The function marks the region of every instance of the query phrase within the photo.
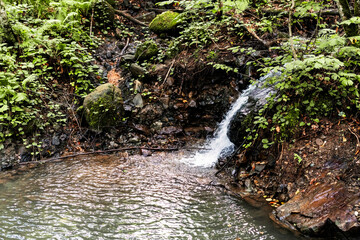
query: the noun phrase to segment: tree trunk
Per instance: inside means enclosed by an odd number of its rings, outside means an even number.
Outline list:
[[[359,16],[359,10],[360,12],[359,5],[359,0],[355,0],[354,9],[354,14],[352,13],[350,9],[349,2],[346,0],[336,0],[337,5],[339,10],[340,15],[343,21],[346,20],[347,20],[355,16]],[[344,25],[344,28],[347,36],[349,37],[358,35],[358,25],[356,24],[351,24],[347,25]]]

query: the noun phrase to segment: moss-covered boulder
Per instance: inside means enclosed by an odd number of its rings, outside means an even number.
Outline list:
[[[115,17],[115,11],[113,7],[110,2],[112,1],[102,0],[97,0],[94,7],[94,17],[95,21],[99,23],[101,26],[106,25],[104,26],[109,26],[113,25]]]
[[[150,41],[147,41],[138,45],[137,50],[136,48],[135,58],[139,60],[144,60],[149,59],[154,56],[158,53],[158,47],[156,43],[152,40],[148,40]]]
[[[156,16],[150,24],[149,27],[150,30],[156,33],[162,33],[171,32],[175,31],[176,27],[183,21],[183,15],[175,12],[170,11],[166,11],[166,12]]]
[[[83,105],[85,118],[91,128],[95,130],[99,130],[106,127],[116,126],[120,124],[124,115],[123,101],[121,91],[120,89],[109,83],[98,86],[93,92],[86,96]]]

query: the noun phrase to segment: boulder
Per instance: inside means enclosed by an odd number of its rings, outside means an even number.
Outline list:
[[[146,41],[143,43],[139,44],[136,50],[135,54],[135,58],[139,60],[145,60],[149,59],[154,56],[158,53],[158,47],[156,43],[152,40],[148,40],[150,41]]]
[[[330,236],[335,233],[330,231],[330,229],[334,229],[334,226],[344,232],[358,230],[360,226],[359,222],[353,208],[360,203],[360,199],[358,195],[349,192],[343,182],[334,182],[332,183],[326,183],[316,184],[309,187],[303,192],[296,195],[289,201],[275,210],[272,217],[275,220],[279,222],[284,226],[301,231],[303,233],[310,235],[326,235]]]
[[[100,23],[104,23],[106,25],[112,25],[114,21],[115,17],[115,11],[110,2],[106,0],[98,0],[95,5],[94,8],[94,20]]]
[[[98,86],[93,92],[86,96],[83,105],[85,118],[89,125],[91,129],[98,130],[107,127],[116,126],[120,124],[124,115],[123,101],[121,91],[120,89],[109,83]]]
[[[183,15],[175,12],[170,11],[166,11],[166,12],[156,16],[150,24],[149,27],[150,30],[156,33],[164,33],[171,32],[175,31],[176,27],[183,21]]]

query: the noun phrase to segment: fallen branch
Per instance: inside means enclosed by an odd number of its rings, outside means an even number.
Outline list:
[[[140,25],[143,26],[147,27],[148,25],[142,22],[131,16],[123,11],[117,10],[114,9],[115,12],[131,21]]]
[[[119,64],[129,44],[130,40],[130,38],[127,38],[127,40],[126,44],[120,53],[120,56],[117,60],[116,58],[116,62],[115,66],[118,66],[118,62]]]
[[[107,150],[88,152],[78,153],[70,155],[52,158],[40,160],[36,161],[24,162],[19,163],[19,165],[25,165],[35,163],[40,164],[48,162],[54,162],[60,160],[82,156],[92,155],[99,154],[110,153],[123,151],[130,150],[142,150],[140,149],[155,151],[160,151],[165,152],[170,151],[168,152],[174,151],[178,151],[180,150],[180,148],[159,148],[143,147],[125,147],[123,148],[111,149]],[[181,148],[182,149],[187,150],[191,150],[189,149],[196,150],[210,150],[205,148],[191,147],[187,147],[185,148]]]
[[[243,26],[250,34],[264,45],[264,46],[269,48],[270,46],[270,44],[264,40],[262,39],[258,36],[257,35],[254,31],[249,28],[242,22],[240,20],[236,18],[234,18],[237,22]]]
[[[171,64],[163,81],[162,85],[165,83],[170,74],[172,68],[175,62],[175,59],[174,59]]]

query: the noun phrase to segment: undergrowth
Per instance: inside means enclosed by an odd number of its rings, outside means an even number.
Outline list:
[[[67,112],[69,107],[59,100],[63,95],[67,95],[72,104],[86,94],[93,88],[93,84],[91,74],[95,75],[98,70],[92,63],[94,61],[90,53],[90,49],[96,47],[100,41],[89,35],[89,21],[85,17],[93,5],[93,1],[75,0],[60,0],[56,1],[44,0],[22,0],[16,4],[11,1],[1,4],[0,13],[1,20],[0,25],[0,125],[0,149],[3,149],[6,139],[22,139],[27,148],[31,148],[33,154],[37,154],[42,144],[38,137],[45,132],[48,127],[58,129],[64,126],[68,120]]]

